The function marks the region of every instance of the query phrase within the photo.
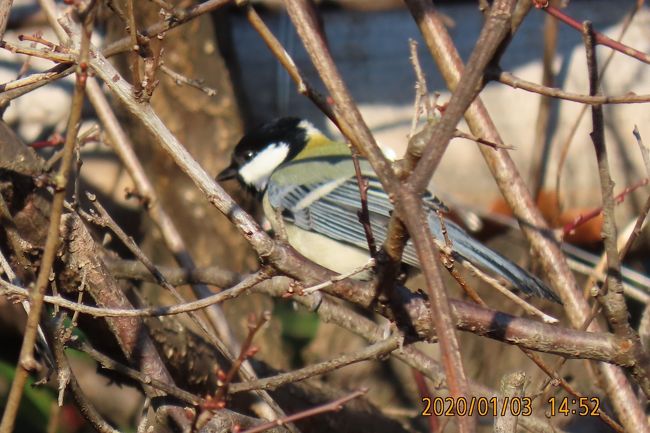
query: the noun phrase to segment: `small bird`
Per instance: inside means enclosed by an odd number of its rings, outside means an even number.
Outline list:
[[[256,194],[262,201],[264,214],[275,231],[284,230],[291,245],[307,258],[338,273],[346,274],[368,262],[370,257],[364,228],[358,219],[358,212],[361,208],[360,192],[350,151],[347,144],[331,140],[309,122],[300,118],[287,117],[276,119],[260,126],[244,136],[234,148],[230,165],[217,176],[218,182],[236,178],[242,185]],[[445,227],[456,260],[466,260],[503,278],[523,292],[558,302],[558,296],[536,277],[473,238],[458,225],[445,219]],[[368,183],[367,197],[370,225],[376,239],[381,242],[386,238],[388,222],[391,216],[393,205],[367,160],[360,159],[361,174]],[[443,239],[442,226],[436,210],[445,210],[444,205],[428,191],[423,196],[423,203],[429,209],[428,222],[432,233],[439,242]],[[408,266],[419,267],[414,245],[409,241],[405,247],[402,260]]]

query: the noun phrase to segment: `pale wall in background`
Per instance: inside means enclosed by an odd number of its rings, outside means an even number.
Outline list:
[[[413,38],[420,42],[419,52],[431,91],[442,91],[442,103],[448,99],[444,84],[408,11],[399,9],[381,12],[325,11],[323,17],[333,56],[365,118],[381,144],[402,152],[413,114],[414,74],[409,60],[408,39]],[[241,64],[245,94],[254,117],[259,121],[282,115],[305,116],[336,135],[334,130],[308,100],[297,93],[294,86],[243,17],[235,17],[233,38]],[[448,149],[434,179],[435,191],[447,200],[485,209],[500,195],[476,146],[469,142],[455,140]],[[517,148],[510,153],[523,175],[528,176],[539,96],[493,82],[483,91],[482,96],[505,142]],[[617,191],[645,176],[639,151],[631,131],[636,123],[650,144],[650,110],[647,105],[610,106],[606,108],[607,138]],[[572,146],[563,174],[563,198],[567,205],[597,206],[600,202],[598,177],[593,149],[589,136],[591,122],[589,113],[584,118]],[[540,82],[544,13],[533,9],[502,60],[503,69],[531,81]],[[568,90],[583,93],[587,91],[585,57],[580,34],[560,23],[557,63],[558,85]],[[631,91],[639,94],[650,93],[650,66],[617,53],[602,87],[607,95],[619,95]],[[572,1],[567,12],[578,20],[591,19],[595,28],[617,38],[621,22],[633,5],[633,1],[600,1]],[[450,32],[465,60],[476,41],[483,19],[473,2],[455,5],[442,5],[439,9],[456,23]],[[286,15],[269,12],[264,18],[277,36],[281,39],[311,83],[323,89]],[[557,165],[559,144],[565,139],[581,108],[580,104],[564,102],[557,104],[552,120],[553,130],[547,187],[553,187]],[[646,8],[638,14],[624,41],[642,51],[650,51],[650,11]],[[632,199],[619,209],[627,217],[633,216]],[[609,50],[599,49],[601,63]],[[645,199],[645,190],[636,199]]]

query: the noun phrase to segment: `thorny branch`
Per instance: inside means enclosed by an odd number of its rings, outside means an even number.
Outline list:
[[[33,355],[34,346],[42,310],[45,293],[48,287],[50,274],[60,241],[60,222],[62,217],[67,184],[72,165],[78,129],[80,124],[87,77],[91,35],[96,11],[92,8],[83,18],[83,27],[80,35],[78,63],[76,73],[75,89],[73,95],[62,161],[58,172],[54,179],[54,194],[51,210],[47,238],[40,267],[34,288],[30,295],[30,311],[19,357],[19,361],[0,425],[0,432],[9,433],[13,431],[16,416],[27,377],[30,371],[35,368],[35,361]]]
[[[519,222],[522,230],[545,270],[551,285],[562,298],[568,317],[574,327],[580,328],[590,314],[590,308],[581,297],[574,278],[559,247],[547,233],[548,229],[539,211],[534,205],[526,186],[512,160],[505,151],[498,149],[493,151],[480,147],[481,151],[503,195]],[[431,4],[423,0],[406,0],[406,3],[419,26],[425,41],[449,87],[453,89],[457,86],[463,67],[462,62],[444,25]],[[623,372],[601,363],[599,367],[620,418],[630,431],[648,431],[647,423],[634,393]],[[502,143],[496,128],[481,101],[477,99],[464,115],[473,134],[498,143]],[[597,325],[592,323],[592,329],[598,329]]]
[[[608,272],[606,281],[607,285],[597,297],[614,332],[629,339],[635,350],[640,363],[639,367],[633,369],[633,374],[646,394],[650,396],[650,360],[648,355],[644,350],[638,335],[631,326],[628,320],[628,312],[623,293],[621,266],[617,244],[618,233],[614,214],[615,202],[613,190],[614,186],[610,173],[607,150],[604,133],[604,120],[602,106],[594,104],[591,108],[593,130],[591,136],[597,160],[603,201],[604,222],[602,232],[607,256]],[[583,25],[583,34],[586,50],[589,81],[589,91],[591,95],[598,94],[599,88],[598,67],[595,48],[595,36],[591,23],[587,21]]]
[[[393,166],[381,155],[324,46],[316,33],[305,3],[297,0],[287,0],[287,6],[302,39],[332,97],[333,104],[312,89],[304,80],[293,62],[249,4],[244,5],[248,18],[292,75],[301,92],[309,96],[339,126],[355,148],[368,158],[396,202],[397,212],[391,222],[391,233],[396,234],[394,262],[398,263],[407,234],[412,236],[422,261],[429,289],[429,307],[424,297],[409,295],[398,287],[391,293],[391,302],[402,302],[418,337],[431,338],[435,335],[441,343],[446,380],[453,396],[460,397],[478,389],[465,378],[454,328],[469,329],[479,334],[494,337],[499,333],[500,340],[567,356],[578,350],[578,356],[630,366],[635,379],[648,394],[647,358],[640,347],[634,333],[627,321],[624,305],[607,314],[617,334],[580,333],[540,324],[538,328],[524,319],[508,317],[503,325],[496,323],[500,313],[454,301],[449,301],[437,270],[437,251],[428,232],[418,222],[425,219],[418,195],[428,182],[448,142],[456,133],[456,124],[465,113],[474,135],[495,146],[482,150],[531,243],[550,272],[552,284],[562,296],[574,326],[585,317],[585,302],[575,297],[575,284],[554,244],[543,236],[544,225],[526,194],[498,136],[478,100],[470,107],[491,70],[498,70],[496,62],[512,32],[510,14],[515,2],[498,0],[492,7],[480,39],[464,73],[450,43],[441,50],[447,57],[440,61],[452,89],[456,90],[439,123],[425,128],[426,134],[413,141],[410,166]],[[365,307],[369,306],[377,293],[371,284],[336,280],[334,275],[306,261],[287,246],[268,237],[260,228],[201,168],[170,133],[147,104],[140,104],[137,94],[90,44],[84,31],[81,45],[72,37],[79,53],[16,49],[31,55],[41,55],[57,62],[76,63],[80,71],[63,156],[63,162],[56,180],[49,233],[32,300],[34,305],[21,352],[21,364],[17,371],[9,401],[19,400],[19,373],[26,375],[33,345],[33,334],[44,301],[94,315],[135,317],[191,311],[234,297],[251,288],[278,293],[271,280],[260,285],[256,275],[221,293],[189,303],[143,309],[90,307],[45,293],[59,238],[59,222],[63,208],[63,196],[80,116],[86,68],[89,64],[94,71],[145,126],[156,135],[161,144],[211,201],[238,227],[260,256],[285,273],[308,283],[333,282],[328,291]],[[152,37],[228,2],[210,1],[179,12],[164,6],[170,18],[138,34],[131,0],[128,4],[129,37],[103,52],[107,55],[134,48],[140,37]],[[398,337],[351,356],[267,379],[231,385],[231,392],[274,386],[308,377],[397,347]],[[621,371],[609,366],[600,366],[620,417],[627,429],[640,427],[638,406]],[[604,103],[643,102],[647,96],[601,97],[592,89],[589,96],[569,94],[520,82],[501,72],[500,79],[542,93],[595,105],[594,112]],[[436,22],[435,13],[420,0],[407,0],[431,48],[440,43],[429,33]],[[443,371],[411,348],[400,348],[395,355],[421,368],[428,366],[429,377],[440,381]],[[622,297],[615,277],[607,281],[612,288],[603,297],[604,310],[620,305],[606,300],[611,295]],[[8,404],[0,431],[11,431],[9,424],[16,416],[7,413],[18,405]],[[332,409],[347,400],[340,400],[329,405],[299,414],[304,417]],[[2,292],[26,295],[26,290],[2,281]],[[62,65],[54,71],[31,80],[29,84],[61,76]],[[557,340],[535,345],[532,332]],[[610,190],[604,207],[607,221],[613,209]],[[292,416],[251,430],[256,431],[296,419]],[[597,125],[603,122],[594,115],[594,145],[599,148]],[[616,246],[607,240],[608,258],[618,257]],[[471,431],[473,427],[470,421],[460,419],[461,431]],[[399,317],[399,312],[378,309],[391,318]],[[337,308],[321,298],[319,308]],[[309,303],[310,296],[294,296],[298,302]],[[183,273],[202,273],[191,264]],[[509,186],[503,181],[508,175],[514,179]],[[374,251],[370,232],[367,240]],[[193,276],[192,283],[205,281]],[[621,268],[610,261],[610,269]],[[99,419],[95,427],[104,431]],[[160,274],[158,283],[167,285]],[[172,386],[161,380],[160,387]],[[133,63],[137,83],[137,63]],[[446,38],[444,31],[437,38]]]
[[[632,47],[627,46],[618,41],[614,40],[603,34],[595,31],[593,34],[594,43],[601,44],[645,63],[650,63],[650,55],[642,52]],[[583,28],[582,24],[578,21],[566,14],[560,9],[552,5],[550,5],[548,0],[534,0],[535,6],[558,19],[576,30],[582,32]]]
[[[519,318],[487,308],[482,308],[473,304],[454,300],[452,306],[457,328],[466,331],[530,349],[572,357],[578,356],[582,358],[601,360],[623,366],[631,366],[634,362],[627,340],[604,333],[589,333],[567,329],[558,329],[554,326],[523,318]],[[260,283],[260,276],[255,274],[231,288],[208,298],[167,307],[124,308],[94,307],[74,302],[58,296],[46,296],[45,301],[63,308],[98,317],[149,317],[179,314],[204,308],[211,304],[233,298],[251,290],[284,298],[288,283],[286,279],[272,280],[267,283]],[[26,296],[27,291],[0,279],[0,293],[17,297]],[[294,296],[294,301],[306,296]],[[546,338],[540,338],[539,334],[544,334]]]
[[[608,286],[602,296],[602,303],[612,327],[616,333],[630,337],[634,336],[634,331],[630,328],[627,318],[628,313],[622,293],[621,268],[616,244],[617,230],[614,213],[615,204],[614,199],[614,185],[610,173],[607,150],[604,133],[604,122],[602,106],[594,104],[591,108],[593,130],[591,134],[598,165],[603,202],[604,223],[602,236],[604,240],[608,263]],[[591,22],[584,22],[583,27],[583,34],[586,50],[589,81],[589,89],[590,95],[596,95],[599,91],[599,81],[595,47],[595,37]]]

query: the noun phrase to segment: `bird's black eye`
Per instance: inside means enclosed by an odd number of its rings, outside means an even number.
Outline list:
[[[254,155],[254,151],[250,150],[244,154],[244,157],[246,161],[250,161],[253,157]]]

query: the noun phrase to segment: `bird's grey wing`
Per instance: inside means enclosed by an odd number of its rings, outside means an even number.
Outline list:
[[[364,229],[358,218],[358,213],[361,209],[361,204],[359,188],[355,177],[331,180],[307,185],[294,185],[282,186],[271,182],[267,193],[272,207],[281,209],[286,220],[305,230],[312,231],[367,250],[367,241]],[[387,227],[393,208],[388,196],[376,177],[365,177],[368,182],[367,201],[372,232],[379,245],[387,238]],[[406,247],[403,256],[403,261],[412,266],[419,266],[413,245],[409,242]],[[446,209],[442,203],[429,193],[424,198],[426,205],[432,209]],[[433,234],[440,239],[441,233],[438,229]]]
[[[302,229],[315,232],[346,243],[367,249],[367,244],[364,230],[357,217],[357,211],[359,207],[359,193],[357,188],[356,198],[347,195],[348,188],[339,191],[342,186],[352,182],[351,179],[342,178],[306,185],[293,185],[283,186],[270,182],[267,192],[271,206],[276,209],[281,209],[283,218]]]
[[[525,292],[557,302],[561,302],[555,293],[536,277],[475,239],[459,226],[444,218],[444,225],[453,250],[457,259],[466,260],[504,278],[516,287]],[[368,178],[368,206],[372,231],[378,242],[383,242],[387,236],[388,219],[392,210],[392,206],[387,195],[376,178]],[[359,190],[355,179],[351,179],[332,190],[324,200],[333,203],[345,203],[347,207],[355,211],[351,213],[355,218],[361,207]],[[434,238],[440,242],[444,242],[441,217],[435,210],[447,211],[443,203],[427,192],[423,197],[424,204],[430,209],[428,213],[428,223]],[[409,265],[419,267],[419,263],[414,246],[410,240],[406,245],[403,254],[403,261]],[[355,245],[363,247],[367,245],[365,234],[360,223],[356,220],[351,222],[357,229],[355,233]]]
[[[273,207],[282,209],[283,217],[304,230],[312,231],[363,249],[367,249],[367,241],[364,229],[357,216],[361,206],[359,188],[355,177],[337,179],[308,185],[294,185],[282,187],[273,183],[269,185],[269,198]],[[559,302],[559,298],[536,277],[509,260],[474,239],[459,226],[445,219],[445,225],[452,249],[459,260],[465,260],[501,276],[522,291]],[[368,184],[367,201],[371,228],[378,244],[383,243],[387,236],[388,223],[393,207],[388,197],[377,178],[367,177]],[[430,211],[428,215],[428,222],[432,233],[438,241],[442,241],[443,236],[440,218],[436,212]],[[410,240],[405,247],[403,254],[403,262],[409,265],[419,267],[419,262],[413,245]],[[431,209],[445,209],[443,205],[429,193],[423,196],[424,204]]]

